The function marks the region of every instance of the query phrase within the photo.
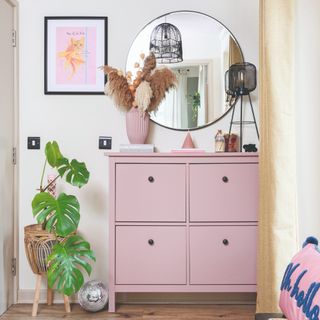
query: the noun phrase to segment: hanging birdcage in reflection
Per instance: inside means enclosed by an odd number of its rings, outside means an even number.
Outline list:
[[[153,52],[156,58],[157,62],[161,64],[168,63],[175,63],[183,61],[181,33],[177,27],[169,23],[164,22],[158,25],[154,28],[151,34],[150,41],[150,51]]]

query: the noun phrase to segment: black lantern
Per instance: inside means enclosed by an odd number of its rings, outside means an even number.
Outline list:
[[[155,56],[158,63],[175,63],[183,61],[182,52],[182,45],[181,34],[177,27],[169,23],[162,23],[155,27],[151,33],[150,42],[150,51],[153,52]]]
[[[256,132],[259,140],[259,133],[254,112],[251,99],[250,92],[254,91],[256,87],[256,68],[253,64],[246,62],[242,63],[238,63],[231,65],[229,69],[225,75],[225,90],[228,96],[233,97],[229,100],[232,101],[231,108],[233,108],[232,113],[229,130],[229,136],[230,136],[233,123],[234,124],[240,124],[240,151],[242,151],[242,140],[243,124],[255,124]],[[248,96],[252,113],[253,121],[243,121],[243,114],[242,110],[243,100],[243,96]],[[234,121],[234,114],[236,105],[239,99],[240,96],[240,121]]]
[[[232,65],[227,73],[227,77],[228,77],[227,81],[228,91],[235,95],[247,95],[256,88],[256,68],[253,64],[246,62],[242,63],[237,63]]]

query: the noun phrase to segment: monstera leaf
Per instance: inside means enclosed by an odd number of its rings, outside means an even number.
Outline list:
[[[45,151],[46,156],[47,160],[51,167],[55,168],[57,165],[59,159],[63,158],[58,145],[56,141],[52,141],[54,142],[49,142],[46,144]]]
[[[80,188],[88,182],[89,178],[89,172],[86,167],[85,163],[76,161],[74,158],[71,162],[65,157],[61,154],[59,147],[56,141],[46,143],[45,153],[47,160],[51,167],[56,168],[58,171],[60,176],[62,177],[66,174],[65,178],[67,182],[71,184]]]
[[[80,289],[84,282],[84,278],[82,273],[82,269],[86,271],[89,276],[92,269],[87,260],[91,260],[96,261],[93,252],[90,248],[90,244],[84,240],[81,236],[73,235],[63,242],[57,244],[53,247],[53,251],[49,256],[47,261],[49,266],[47,274],[49,287],[53,288],[56,282],[58,291],[68,296],[72,295]]]
[[[67,158],[63,157],[63,158],[59,159],[57,163],[57,168],[60,175],[62,177],[66,174],[65,178],[67,182],[71,184],[80,188],[88,182],[89,176],[89,172],[86,167],[85,163],[81,163],[74,159],[69,163],[69,161]]]
[[[62,192],[56,200],[50,193],[43,192],[39,192],[34,198],[32,202],[33,216],[37,218],[38,223],[45,223],[46,230],[51,232],[55,229],[55,233],[59,236],[66,237],[77,229],[79,223],[80,215],[79,210],[80,206],[78,201],[76,197],[72,195],[68,195]]]

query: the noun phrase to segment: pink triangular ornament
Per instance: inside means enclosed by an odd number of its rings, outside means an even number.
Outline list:
[[[182,148],[195,148],[192,138],[190,134],[190,132],[188,132],[183,143]]]

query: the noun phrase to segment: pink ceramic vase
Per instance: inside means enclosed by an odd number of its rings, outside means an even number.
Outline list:
[[[140,111],[136,108],[132,107],[126,114],[126,129],[128,138],[131,144],[144,144],[147,138],[149,131],[150,115],[146,112],[142,112]]]

